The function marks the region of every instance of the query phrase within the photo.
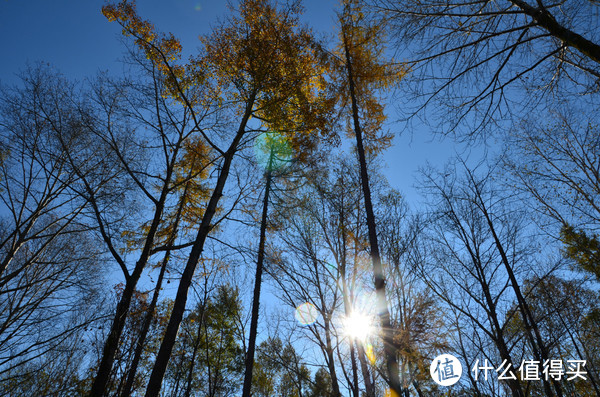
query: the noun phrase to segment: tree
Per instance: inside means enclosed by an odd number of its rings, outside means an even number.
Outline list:
[[[584,231],[576,231],[572,226],[566,225],[561,230],[561,238],[565,245],[565,250],[566,256],[574,261],[580,269],[593,274],[600,282],[600,242],[595,234],[590,237]]]
[[[104,243],[123,274],[125,286],[116,309],[110,332],[105,343],[103,355],[92,389],[91,395],[99,396],[103,394],[114,362],[114,357],[136,286],[152,256],[160,252],[159,247],[164,241],[166,226],[163,222],[174,200],[176,206],[180,183],[176,178],[176,171],[184,153],[185,142],[194,134],[194,127],[190,125],[191,116],[179,105],[168,99],[169,82],[158,73],[158,67],[152,60],[138,59],[141,69],[146,73],[140,75],[141,81],[131,82],[102,81],[94,88],[99,109],[86,127],[89,133],[100,141],[106,143],[108,152],[114,154],[126,190],[120,188],[122,204],[130,204],[129,208],[111,203],[111,192],[96,192],[94,182],[82,175],[79,193],[91,202],[90,218],[95,221]],[[77,170],[82,166],[76,156],[72,155],[69,159]],[[129,259],[134,252],[138,258],[134,262]],[[204,158],[205,166],[211,163],[208,159]],[[135,126],[134,133],[127,126]],[[142,158],[153,160],[147,164]]]
[[[324,361],[316,364],[328,370],[333,395],[346,388],[356,397],[363,391],[369,396],[377,395],[380,359],[379,346],[372,338],[378,331],[376,325],[369,322],[376,320],[377,311],[368,271],[369,255],[368,233],[364,220],[363,196],[360,187],[360,171],[351,157],[333,157],[308,176],[305,183],[295,190],[296,196],[287,197],[277,205],[287,209],[273,218],[277,226],[272,243],[268,271],[278,288],[282,301],[292,309],[302,312],[298,305],[308,302],[319,316],[307,315],[301,330],[322,352]],[[416,284],[411,288],[401,284],[401,264],[399,255],[393,263],[390,252],[405,243],[403,250],[408,250],[409,243],[400,240],[406,236],[398,227],[410,224],[402,211],[402,207],[381,176],[373,168],[370,173],[374,188],[379,230],[383,240],[383,257],[386,261],[384,269],[386,278],[392,282],[395,293],[390,294],[391,310],[394,314],[394,338],[412,344],[394,352],[401,357],[410,351],[417,356],[417,343],[425,340],[438,329],[430,299],[424,299],[420,307],[411,300],[419,301]],[[357,332],[357,318],[366,325],[366,332]],[[400,212],[394,218],[393,210]],[[380,371],[385,378],[386,371]]]
[[[114,363],[107,385],[106,394],[117,396],[129,396],[143,387],[148,370],[148,364],[154,356],[165,328],[168,310],[173,303],[167,300],[153,306],[149,294],[145,292],[135,291],[133,295],[126,322],[119,341],[119,345],[115,354]],[[145,331],[148,310],[152,310],[152,321],[147,330],[141,352],[138,352],[140,335]],[[119,301],[123,293],[125,285],[121,283],[115,287],[115,300]],[[90,369],[96,373],[102,357],[101,355]]]
[[[310,380],[310,374],[306,366],[292,345],[288,343],[284,345],[280,338],[276,337],[269,337],[259,345],[257,349],[256,366],[258,370],[254,375],[252,385],[253,395],[264,397],[275,395],[280,395],[286,397],[301,397],[306,394]]]
[[[184,164],[182,168],[189,168],[187,175],[183,181],[185,181],[185,185],[175,213],[172,225],[167,226],[169,234],[166,243],[166,250],[160,265],[159,273],[151,301],[147,309],[143,324],[137,337],[134,357],[127,374],[127,380],[124,386],[121,394],[124,396],[129,396],[134,385],[138,365],[146,348],[146,339],[151,327],[158,301],[159,296],[171,256],[182,218],[201,214],[202,210],[194,205],[194,201],[202,198],[206,191],[201,182],[206,177],[203,172],[198,173],[193,170],[202,170],[206,168],[197,163],[201,162],[203,145],[186,145],[186,155],[184,155],[182,161]],[[199,153],[196,151],[200,149]]]
[[[349,114],[352,120],[351,130],[356,140],[356,149],[360,167],[361,183],[366,214],[371,258],[373,266],[374,283],[378,301],[377,305],[378,309],[386,362],[387,380],[391,389],[399,396],[402,388],[398,376],[398,365],[386,294],[385,277],[382,267],[367,168],[367,153],[375,153],[389,144],[391,136],[379,135],[384,118],[383,108],[376,97],[376,89],[386,88],[396,81],[403,73],[402,68],[393,67],[391,63],[379,62],[384,49],[380,40],[384,24],[370,23],[365,19],[358,2],[349,0],[343,3],[344,9],[339,18],[340,26],[340,48],[342,55],[338,63],[335,76],[338,80],[335,86],[341,105],[345,108],[350,103]]]
[[[596,81],[599,76],[600,42],[598,19],[594,17],[598,4],[594,1],[561,1],[557,2],[521,0],[494,1],[432,0],[399,3],[389,0],[374,0],[369,2],[385,21],[398,39],[398,49],[407,49],[411,73],[417,83],[415,94],[404,105],[411,107],[411,101],[417,100],[416,112],[429,106],[443,133],[458,132],[462,126],[467,137],[500,124],[512,115],[524,115],[540,103],[545,93],[555,89],[564,97],[574,94],[596,91]],[[524,86],[525,90],[519,90],[519,86]]]
[[[532,312],[548,345],[553,357],[569,357],[586,360],[586,381],[579,379],[575,382],[561,381],[562,386],[565,390],[578,395],[600,395],[600,386],[598,381],[596,368],[598,364],[597,350],[590,347],[599,345],[594,339],[600,336],[597,332],[599,324],[593,315],[598,311],[597,294],[587,288],[578,280],[566,280],[556,276],[549,276],[544,278],[536,278],[525,280],[523,287],[525,292],[529,299]],[[525,331],[524,324],[520,315],[514,306],[509,327],[509,332],[521,333]],[[533,390],[537,385],[532,385]]]
[[[413,388],[419,396],[433,392],[434,385],[431,381],[429,369],[430,360],[441,351],[447,351],[450,347],[448,341],[447,326],[441,314],[442,310],[433,292],[422,283],[416,273],[410,270],[410,253],[420,242],[422,230],[426,224],[422,217],[411,213],[402,195],[397,191],[390,189],[379,193],[377,204],[377,220],[387,281],[390,288],[391,318],[394,331],[394,338],[398,347],[398,356],[403,395],[409,396]]]
[[[320,90],[323,79],[317,71],[320,60],[315,54],[310,35],[306,30],[295,28],[297,5],[281,12],[266,1],[248,0],[241,3],[238,17],[233,17],[204,40],[204,55],[184,67],[172,64],[180,52],[180,44],[172,36],[158,38],[149,23],[140,19],[131,5],[127,3],[105,6],[104,11],[109,19],[118,21],[124,28],[125,33],[134,36],[136,42],[166,77],[165,83],[169,95],[185,106],[193,118],[195,128],[201,133],[203,138],[219,156],[219,174],[204,213],[186,265],[183,271],[170,320],[146,392],[147,396],[157,395],[177,336],[177,330],[182,319],[193,274],[203,249],[207,237],[213,227],[212,222],[227,181],[234,155],[240,148],[244,138],[251,129],[248,123],[251,115],[273,127],[301,125],[302,129],[280,128],[290,136],[291,142],[310,142],[313,138],[311,132],[323,125],[325,118],[315,117],[322,108]],[[229,109],[239,117],[239,122],[226,150],[221,149],[206,135],[196,119],[194,106],[205,99],[189,96],[186,90],[205,77],[209,80],[218,103],[231,102]]]
[[[114,175],[107,159],[91,156],[102,148],[83,133],[81,126],[86,108],[78,90],[62,76],[50,68],[39,65],[23,71],[21,87],[2,87],[2,98],[0,102],[0,144],[3,148],[3,158],[0,169],[0,380],[9,394],[15,381],[31,382],[32,390],[74,387],[74,378],[70,378],[81,362],[63,350],[73,347],[73,338],[80,338],[85,328],[103,317],[102,311],[96,311],[102,302],[94,296],[101,296],[101,279],[96,275],[103,272],[104,266],[97,240],[87,226],[81,222],[81,214],[87,210],[89,202],[74,193],[73,187],[81,181],[80,175],[68,165],[68,152],[61,142],[68,141],[88,163],[88,175],[96,175],[100,185],[109,182]],[[46,366],[50,352],[56,352],[56,362]],[[104,169],[106,174],[100,176],[95,168]],[[52,374],[60,373],[61,368],[66,372],[52,379]]]
[[[490,176],[478,177],[464,163],[458,167],[464,171],[462,178],[458,176],[457,168],[450,166],[436,176],[435,172],[426,175],[422,185],[431,194],[433,206],[431,219],[421,243],[426,245],[411,252],[414,269],[434,294],[456,313],[456,318],[447,317],[448,323],[453,323],[460,343],[456,350],[463,356],[468,368],[472,368],[476,360],[488,359],[491,364],[497,366],[506,360],[514,369],[516,363],[515,342],[524,337],[528,344],[525,348],[536,357],[548,356],[548,351],[531,314],[528,302],[524,301],[520,281],[515,274],[527,274],[528,264],[531,260],[533,243],[525,244],[524,228],[520,224],[525,217],[516,215],[509,205],[509,199],[496,192]],[[520,296],[518,311],[528,316],[526,331],[517,337],[508,332],[507,325],[509,309],[505,303],[511,290],[510,299]],[[468,373],[471,387],[480,394],[487,391],[495,393],[499,386],[492,384],[481,385]],[[512,396],[526,396],[525,386],[516,380],[507,380],[506,384]],[[545,394],[552,397],[549,382],[545,382]]]
[[[294,310],[302,310],[299,306],[303,304],[307,311],[306,319],[302,319],[302,325],[306,326],[309,335],[321,351],[332,381],[333,396],[340,396],[336,351],[334,314],[340,303],[340,292],[337,285],[338,272],[327,265],[328,260],[323,251],[324,234],[320,228],[319,221],[323,220],[317,212],[319,203],[306,198],[304,205],[288,206],[290,210],[283,214],[283,219],[275,220],[282,232],[278,234],[279,245],[270,247],[268,274],[279,287],[282,301]]]
[[[206,301],[200,301],[189,313],[182,322],[180,332],[166,376],[165,389],[170,391],[172,396],[191,396],[200,394],[212,397],[230,395],[238,392],[243,373],[243,351],[240,344],[241,336],[237,329],[236,318],[242,309],[237,290],[228,285],[220,285],[211,293]]]
[[[333,392],[331,384],[331,378],[327,370],[323,368],[319,368],[315,373],[314,378],[314,382],[311,386],[308,396],[313,397],[326,397],[331,396]]]
[[[265,189],[261,219],[260,224],[260,232],[255,279],[253,293],[251,322],[248,346],[248,350],[246,354],[244,381],[242,397],[249,397],[251,392],[252,378],[258,323],[261,287],[264,264],[265,253],[266,231],[268,227],[268,218],[269,198],[271,191],[271,186],[274,172],[277,164],[286,161],[285,157],[286,145],[280,138],[274,134],[266,134],[265,141],[265,147],[258,149],[267,152],[267,161],[265,179]]]
[[[565,253],[577,267],[598,277],[599,272],[598,255],[598,241],[595,236],[600,227],[600,207],[597,202],[597,198],[600,193],[600,176],[597,171],[600,164],[600,137],[597,126],[585,116],[576,115],[569,112],[555,114],[555,120],[544,124],[524,123],[514,137],[506,142],[511,154],[504,164],[516,180],[516,186],[534,200],[534,207],[541,216],[541,226],[565,245]]]

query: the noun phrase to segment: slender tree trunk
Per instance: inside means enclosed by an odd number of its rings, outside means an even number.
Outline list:
[[[131,367],[128,372],[126,384],[121,395],[123,397],[130,397],[134,382],[137,370],[144,348],[145,343],[151,324],[157,304],[167,264],[170,258],[171,250],[172,249],[168,248],[163,259],[161,267],[153,295],[151,303],[145,316],[143,326],[137,341],[134,357]],[[167,243],[169,246],[174,243],[183,208],[185,205],[189,183],[188,181],[185,187],[179,204],[174,222],[174,226],[173,231]]]
[[[123,331],[134,291],[137,284],[147,263],[157,230],[160,223],[164,207],[173,170],[172,165],[168,169],[161,195],[155,207],[154,217],[147,235],[144,247],[140,256],[131,275],[126,278],[125,288],[117,307],[116,312],[109,335],[104,345],[102,358],[90,392],[90,397],[101,397],[104,393],[109,380],[120,338]]]
[[[491,294],[490,285],[485,276],[484,269],[476,250],[466,243],[466,249],[472,261],[472,266],[476,274],[476,278],[482,288],[482,292],[487,306],[486,311],[491,327],[492,339],[498,350],[501,359],[506,361],[509,367],[515,368],[513,362],[506,340],[505,340],[503,327],[501,326],[497,311],[497,307]],[[523,390],[520,383],[515,379],[507,379],[506,381],[514,397],[523,397],[527,395]],[[462,238],[465,242],[469,241],[468,232],[460,226],[460,231],[462,234]]]
[[[271,187],[273,158],[274,155],[273,148],[271,148],[267,167],[266,178],[266,184],[263,205],[260,229],[260,236],[254,286],[250,331],[248,346],[246,357],[243,389],[241,397],[250,397],[252,381],[253,368],[255,352],[258,322],[260,301],[261,284],[262,279],[266,233],[269,197]]]
[[[351,362],[352,378],[352,382],[351,387],[353,397],[359,397],[359,395],[358,368],[356,354],[356,350],[354,342],[350,339],[350,350]]]
[[[377,236],[375,219],[371,197],[365,152],[360,121],[351,59],[348,44],[345,38],[344,45],[352,110],[352,114],[360,166],[361,183],[364,197],[371,255],[373,265],[374,279],[378,311],[384,347],[384,355],[389,386],[397,396],[401,395],[401,386],[399,378],[399,370],[390,317],[386,294],[386,283],[380,256],[379,246]]]
[[[367,359],[365,352],[364,347],[361,342],[356,342],[357,351],[358,353],[358,357],[361,367],[361,371],[363,376],[363,380],[365,385],[365,392],[366,397],[375,397],[375,389],[374,382],[371,375],[368,364]]]
[[[207,301],[207,297],[206,292],[207,287],[205,284],[205,291],[204,300],[202,304],[200,313],[198,319],[198,327],[196,340],[194,344],[190,366],[188,373],[187,380],[186,389],[183,397],[190,397],[192,389],[193,373],[195,365],[196,356],[197,356],[201,341],[200,334],[202,330],[202,326],[204,322],[204,315]]]
[[[115,355],[118,347],[120,337],[124,328],[135,287],[141,275],[141,268],[140,272],[136,272],[127,278],[126,285],[120,300],[117,306],[115,317],[112,324],[110,332],[103,349],[103,353],[99,368],[90,393],[90,397],[99,397],[103,396],[110,377]]]
[[[350,296],[346,274],[347,248],[346,240],[347,234],[345,223],[344,196],[343,193],[340,198],[341,202],[339,212],[340,228],[342,243],[338,266],[342,285],[342,292],[344,305],[344,309],[346,317],[350,316],[352,311]],[[355,344],[352,338],[349,339],[351,357],[352,377],[353,377],[352,392],[354,397],[359,397],[359,386]],[[342,186],[344,186],[344,176],[342,173]]]
[[[247,104],[240,126],[230,146],[224,155],[222,167],[216,185],[205,212],[189,257],[180,281],[173,308],[161,346],[150,377],[145,396],[150,397],[155,397],[159,395],[162,382],[177,336],[178,329],[183,317],[187,300],[188,291],[192,281],[193,276],[207,237],[211,229],[211,223],[229,175],[230,167],[241,140],[245,133],[247,123],[251,115],[256,93],[252,92]]]
[[[332,343],[331,335],[330,322],[331,320],[329,315],[326,316],[329,317],[324,319],[324,323],[326,342],[326,349],[327,363],[331,378],[332,386],[333,388],[332,397],[340,397],[341,395],[339,387],[339,382],[337,376],[337,372],[335,366],[335,362]]]
[[[593,42],[559,24],[549,11],[541,6],[537,8],[530,5],[524,0],[511,0],[509,1],[518,7],[535,20],[538,25],[560,40],[566,45],[575,48],[594,61],[600,63],[600,45]]]
[[[142,356],[147,335],[149,331],[152,320],[154,316],[154,311],[157,305],[158,298],[165,272],[167,263],[169,259],[169,252],[167,252],[163,260],[153,295],[151,303],[144,319],[144,323],[136,344],[136,348],[131,367],[128,372],[127,377],[127,381],[121,395],[123,397],[127,397],[131,395],[131,391],[133,387],[138,366]]]
[[[529,340],[537,360],[541,363],[548,359],[548,351],[542,339],[541,334],[529,307],[521,291],[520,286],[516,278],[503,246],[496,232],[495,227],[485,206],[478,192],[478,198],[480,202],[482,211],[485,217],[494,240],[497,249],[500,254],[506,271],[508,275],[514,292],[516,296],[519,309],[521,313]],[[552,383],[558,397],[563,397],[562,388],[559,383],[552,379]],[[543,379],[545,392],[548,397],[554,397],[548,380]]]

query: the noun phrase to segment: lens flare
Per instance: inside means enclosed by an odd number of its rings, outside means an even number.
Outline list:
[[[263,168],[267,169],[276,170],[285,167],[291,163],[293,151],[286,138],[277,132],[261,133],[256,139],[254,145],[255,156],[257,161]]]
[[[372,365],[375,365],[376,359],[376,358],[372,344],[368,343],[367,343],[365,347],[365,352],[367,357],[369,361]]]
[[[319,313],[315,306],[308,302],[301,304],[296,308],[295,317],[298,322],[303,325],[310,325],[314,323],[317,319]]]
[[[343,320],[344,330],[346,335],[353,338],[358,340],[363,341],[372,334],[374,329],[373,324],[372,318],[369,316],[359,312],[353,312]]]

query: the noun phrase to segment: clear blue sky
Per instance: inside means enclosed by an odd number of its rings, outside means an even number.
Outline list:
[[[68,76],[81,78],[95,74],[99,70],[117,67],[116,61],[123,52],[123,47],[119,40],[120,29],[116,23],[109,23],[100,11],[104,2],[99,0],[0,0],[0,34],[2,45],[3,60],[0,64],[0,79],[5,82],[14,78],[14,74],[28,62],[40,60],[51,63]],[[137,6],[139,14],[144,18],[151,21],[160,31],[171,32],[181,39],[184,49],[191,53],[198,45],[198,35],[208,33],[219,17],[227,13],[227,1],[181,0],[139,0]],[[306,19],[323,30],[331,30],[334,22],[334,10],[337,0],[309,0],[305,2]]]
[[[118,61],[124,53],[124,47],[120,40],[121,34],[119,26],[115,23],[109,23],[100,11],[103,1],[99,0],[0,0],[0,39],[2,54],[0,65],[0,82],[7,84],[18,83],[17,73],[29,63],[41,61],[49,63],[69,78],[80,80],[94,76],[98,71],[109,70],[118,75],[122,67]],[[439,167],[458,150],[464,151],[449,140],[441,141],[433,137],[429,131],[417,125],[415,130],[396,137],[394,145],[385,152],[384,160],[387,165],[384,171],[392,186],[404,193],[409,204],[413,207],[418,206],[419,196],[413,187],[416,170],[428,161]],[[194,0],[138,0],[138,12],[143,18],[152,22],[159,31],[171,32],[181,40],[184,49],[189,55],[199,46],[198,35],[208,33],[219,17],[224,16],[227,12],[226,2]],[[304,19],[318,32],[331,34],[335,27],[335,9],[339,0],[305,0],[306,13]],[[263,291],[262,307],[267,309],[277,307],[269,288]],[[174,296],[175,282],[164,287]],[[115,283],[123,280],[120,274],[115,273]],[[397,130],[401,128],[391,122],[390,129]],[[394,118],[393,104],[390,108],[390,119]]]
[[[100,12],[103,1],[97,0],[0,0],[0,37],[2,48],[3,60],[0,64],[0,82],[12,84],[17,81],[16,74],[29,62],[43,61],[51,64],[68,77],[80,80],[94,75],[100,70],[110,69],[118,73],[121,67],[118,61],[125,49],[120,41],[120,29],[116,23],[109,23]],[[138,11],[142,17],[152,22],[160,31],[171,32],[182,41],[185,51],[191,53],[198,47],[198,35],[208,33],[217,20],[227,13],[227,1],[181,0],[140,0],[138,4]],[[388,166],[385,171],[393,186],[405,193],[410,203],[418,199],[412,187],[415,171],[427,161],[439,166],[454,153],[457,148],[450,140],[434,140],[428,131],[417,126],[411,137],[407,134],[396,138],[395,145],[387,151],[384,158]],[[335,10],[338,0],[305,0],[304,4],[306,11],[304,18],[317,32],[332,32],[335,25]],[[400,128],[392,125],[392,129]]]

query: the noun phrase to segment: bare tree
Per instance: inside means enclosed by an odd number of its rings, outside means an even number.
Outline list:
[[[471,136],[487,127],[500,124],[513,114],[522,116],[539,104],[550,90],[557,90],[562,95],[596,92],[600,69],[600,27],[598,23],[598,3],[594,1],[563,0],[553,2],[542,0],[508,0],[496,1],[430,0],[414,2],[398,2],[387,0],[367,1],[387,21],[391,34],[397,36],[399,49],[410,64],[411,75],[415,82],[416,109],[408,101],[404,104],[415,112],[427,106],[442,132],[461,132],[461,136]]]
[[[82,156],[97,149],[81,132],[81,98],[64,78],[51,69],[37,65],[28,69],[22,74],[22,86],[17,88],[3,87],[0,108],[0,141],[5,149],[0,167],[0,301],[0,371],[3,381],[31,375],[29,371],[41,371],[38,365],[46,359],[48,352],[71,346],[72,338],[78,337],[86,326],[103,315],[94,312],[101,281],[94,274],[104,268],[101,253],[96,247],[97,241],[86,225],[79,221],[89,202],[73,192],[72,187],[81,179],[69,165],[61,140],[69,140],[75,148],[89,147]],[[94,166],[103,166],[103,160],[96,158]],[[57,378],[55,387],[61,387]]]
[[[84,165],[75,153],[70,153],[69,160],[82,182],[77,186],[79,194],[90,202],[88,217],[97,229],[111,258],[120,270],[125,281],[125,286],[117,307],[92,390],[92,395],[102,395],[109,378],[120,336],[125,324],[131,300],[137,285],[152,256],[161,252],[161,246],[169,242],[167,230],[172,226],[169,218],[171,206],[178,206],[180,191],[187,181],[177,177],[182,167],[181,162],[193,147],[192,139],[198,132],[194,121],[207,116],[208,109],[195,108],[194,118],[183,105],[169,100],[165,93],[167,89],[165,80],[151,60],[147,60],[138,53],[133,59],[141,72],[138,79],[125,79],[117,81],[102,77],[91,87],[95,108],[85,126],[86,132],[105,145],[107,150],[115,159],[114,167],[118,167],[122,186],[127,188],[96,189],[97,182],[82,172]],[[202,179],[211,162],[207,151],[189,179]],[[197,96],[204,87],[194,87]]]
[[[506,332],[511,305],[517,300],[517,310],[527,321],[522,337],[526,343],[525,348],[540,362],[548,359],[549,352],[547,342],[543,339],[529,305],[521,289],[523,278],[534,271],[529,266],[533,256],[533,240],[526,244],[526,228],[520,223],[527,219],[510,206],[510,200],[496,191],[489,173],[480,178],[463,163],[458,169],[464,172],[464,178],[455,177],[457,169],[447,168],[444,176],[436,178],[429,173],[423,184],[432,192],[435,205],[432,214],[431,232],[426,250],[431,257],[431,262],[424,258],[417,259],[416,265],[421,277],[441,299],[466,321],[456,327],[461,339],[480,347],[475,357],[464,357],[467,363],[473,363],[476,358],[481,362],[484,358],[498,365],[505,360],[515,368],[517,357],[513,351],[519,337]],[[544,393],[548,396],[561,395],[562,387],[556,382],[546,381],[544,385]],[[526,396],[526,390],[519,382],[507,380],[507,384],[513,396]],[[486,350],[486,340],[494,344],[496,355]],[[540,271],[540,277],[544,277],[551,268]]]

